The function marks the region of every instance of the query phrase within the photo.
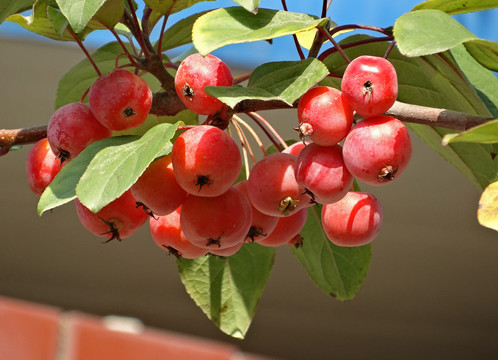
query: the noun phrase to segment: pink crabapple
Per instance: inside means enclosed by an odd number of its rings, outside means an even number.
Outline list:
[[[108,128],[114,130],[123,130],[133,128],[142,124],[146,119],[152,104],[152,93],[146,81],[140,77],[129,71],[124,69],[116,69],[111,72],[101,76],[94,82],[90,88],[88,96],[89,104],[92,111],[98,121]]]
[[[361,192],[349,192],[340,200],[334,203],[324,205],[322,209],[321,218],[323,229],[328,239],[336,245],[340,246],[351,247],[364,245],[373,241],[380,231],[383,217],[380,203],[374,195]]]
[[[344,73],[341,83],[341,88],[343,96],[351,105],[354,110],[360,115],[367,117],[377,116],[382,114],[390,108],[396,100],[398,93],[398,86],[396,70],[392,64],[384,58],[375,56],[364,55],[356,58],[348,65]]]
[[[407,166],[411,158],[412,150],[410,136],[406,127],[403,123],[394,117],[386,116],[378,116],[376,117],[368,118],[361,121],[354,126],[344,141],[343,152],[344,161],[348,169],[353,176],[364,183],[375,186],[389,183],[401,175]]]
[[[194,195],[211,197],[221,195],[231,187],[238,177],[241,169],[241,158],[239,148],[233,139],[223,131],[213,126],[207,125],[201,125],[192,128],[184,132],[175,140],[171,155],[173,168],[176,179],[179,185],[187,192]]]
[[[211,115],[223,109],[225,105],[221,101],[214,97],[207,95],[204,90],[204,86],[231,86],[233,82],[233,77],[229,67],[221,60],[215,56],[209,54],[204,57],[197,53],[195,53],[184,59],[178,68],[175,78],[175,88],[178,96],[188,109],[195,113],[202,115]]]

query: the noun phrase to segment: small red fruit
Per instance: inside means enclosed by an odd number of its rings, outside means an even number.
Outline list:
[[[175,85],[176,93],[188,109],[198,114],[205,115],[210,115],[219,111],[224,107],[224,103],[214,97],[207,95],[204,90],[204,86],[231,86],[233,82],[233,78],[229,67],[221,60],[215,56],[209,54],[204,57],[197,53],[191,55],[184,59],[178,68],[175,78]]]
[[[311,195],[314,201],[321,204],[326,204],[334,202],[342,198],[350,189],[353,183],[354,179],[344,164],[342,153],[342,148],[338,145],[328,146],[326,147],[311,143],[304,148],[300,153],[297,159],[295,170],[295,174],[298,184],[305,188],[307,192]]]
[[[248,242],[253,242],[257,239],[261,239],[272,233],[277,224],[279,217],[270,216],[262,213],[258,210],[251,204],[252,212],[252,221],[251,226],[245,240]],[[250,201],[247,190],[248,182],[249,181],[245,180],[235,184],[235,187],[242,191],[249,201]]]
[[[61,168],[60,162],[53,153],[48,142],[47,138],[43,138],[35,143],[30,150],[26,159],[26,168],[28,184],[33,192],[38,195],[41,195],[45,189],[51,182],[60,170]]]
[[[61,162],[73,159],[90,144],[98,140],[106,138],[111,136],[111,131],[98,122],[88,106],[82,103],[71,103],[61,107],[55,111],[48,123],[47,128],[47,135],[48,141],[53,152]]]
[[[411,141],[407,128],[402,122],[395,118],[388,116],[379,116],[365,119],[356,124],[345,139],[343,147],[343,153],[344,161],[351,174],[359,180],[370,185],[385,185],[401,175],[410,161],[412,150]]]
[[[139,178],[135,184],[131,186],[131,191],[136,200],[146,206],[154,215],[166,215],[176,210],[183,202],[186,198],[187,194],[177,183],[174,173],[170,155],[166,155],[157,160],[153,161]]]
[[[235,187],[232,187],[221,195],[216,197],[201,197],[189,195],[182,206],[180,218],[181,226],[188,240],[198,247],[209,249],[215,248],[220,249],[228,248],[236,245],[244,241],[252,222],[252,210],[250,205],[244,194]]]
[[[207,125],[201,125],[190,129],[181,134],[174,143],[171,155],[174,172],[177,182],[187,192],[194,195],[211,197],[221,195],[231,187],[238,177],[241,169],[241,160],[239,148],[233,139],[227,134],[221,130],[213,126]]]
[[[143,123],[147,117],[152,104],[152,93],[146,81],[140,77],[129,71],[124,69],[117,69],[100,77],[94,82],[90,88],[88,96],[89,104],[92,111],[98,121],[108,128],[114,130],[122,130],[136,127]]]
[[[341,89],[344,97],[358,114],[367,117],[381,115],[391,107],[396,100],[398,92],[397,74],[394,67],[386,58],[365,55],[356,58],[348,65],[344,73],[341,84]]]
[[[180,220],[181,206],[168,215],[156,217],[156,219],[151,217],[149,221],[149,226],[152,237],[157,246],[166,251],[180,258],[193,259],[198,258],[206,254],[208,250],[203,248],[198,247],[188,241],[180,225]]]
[[[272,233],[265,237],[259,238],[256,241],[258,244],[270,247],[277,247],[282,245],[287,244],[296,237],[303,228],[307,220],[308,214],[308,209],[304,208],[287,217],[283,217],[279,218],[278,222],[275,228]]]
[[[347,101],[344,100],[340,91],[334,88],[323,86],[318,86],[307,91],[303,96],[299,102],[297,112],[299,123],[299,131],[301,137],[306,137],[317,144],[324,146],[330,146],[338,143],[348,134],[353,122],[353,110]]]
[[[76,211],[82,225],[94,234],[108,239],[106,242],[116,239],[120,241],[130,236],[134,233],[145,223],[148,218],[147,214],[136,206],[136,201],[129,190],[115,200],[107,205],[98,212],[94,213],[87,208],[76,198],[75,203]]]
[[[359,246],[367,244],[374,240],[380,231],[382,223],[382,209],[380,203],[376,197],[371,194],[359,192],[350,192],[339,201],[331,204],[324,205],[322,209],[321,218],[323,229],[328,239],[336,245],[348,247]]]
[[[276,153],[265,157],[256,163],[250,173],[248,180],[248,186],[247,193],[252,205],[261,212],[267,215],[279,217],[286,216],[298,211],[298,210],[312,205],[310,197],[304,193],[304,189],[297,182],[295,176],[295,166],[297,157],[290,154],[280,153]]]

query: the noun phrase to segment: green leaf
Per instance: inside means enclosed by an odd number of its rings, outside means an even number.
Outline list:
[[[163,35],[161,47],[162,51],[170,49],[187,44],[192,42],[192,28],[195,21],[201,16],[207,13],[208,11],[197,13],[190,16],[179,21],[166,30]],[[155,47],[157,48],[157,43]]]
[[[114,28],[119,22],[124,14],[124,10],[125,6],[123,0],[106,0],[104,4],[101,6],[97,12],[88,23],[87,26],[92,29],[101,29]],[[108,26],[107,27],[101,24],[100,22]]]
[[[84,59],[79,63],[72,67],[59,81],[56,94],[55,105],[56,109],[66,104],[79,101],[87,89],[91,86],[98,76],[88,59]],[[105,74],[115,69],[115,65],[116,57],[124,51],[117,42],[112,42],[103,46],[91,55],[101,72]],[[159,81],[150,74],[145,74],[143,77],[148,83],[152,91],[157,91],[160,87]],[[128,63],[128,58],[121,56],[118,64],[123,64]]]
[[[226,258],[222,258],[208,255],[194,260],[183,259],[177,262],[181,279],[189,295],[213,323],[225,333],[236,338],[244,338],[255,313],[257,305],[272,268],[274,260],[275,249],[255,244],[245,244],[236,254]]]
[[[68,20],[72,28],[75,33],[79,33],[83,31],[91,19],[97,12],[102,6],[106,0],[56,0],[57,4],[58,4],[61,11]]]
[[[15,14],[8,17],[6,20],[15,23],[32,32],[54,40],[65,41],[74,41],[73,37],[66,32],[60,34],[61,28],[56,28],[47,13],[47,0],[38,0],[34,5],[32,13],[26,17],[19,14]],[[85,34],[80,34],[80,38],[83,39]]]
[[[469,54],[463,45],[459,45],[451,50],[451,52],[459,66],[461,68],[465,75],[476,90],[479,96],[493,116],[498,117],[498,78],[490,71],[483,67],[471,56]]]
[[[498,143],[498,119],[491,121],[462,132],[454,134],[447,134],[443,137],[442,144],[446,145],[453,142],[472,142],[476,143],[489,144]]]
[[[254,14],[255,14],[258,12],[258,8],[260,1],[261,0],[234,0],[234,1],[248,11]]]
[[[172,4],[174,0],[144,0],[144,3],[150,8],[162,14],[167,14],[170,9]],[[216,1],[214,0],[176,0],[172,9],[170,13],[175,13],[192,6],[200,2],[207,1]]]
[[[335,297],[341,301],[349,300],[353,298],[364,281],[366,277],[371,261],[371,244],[358,247],[344,247],[336,246],[328,240],[321,227],[320,215],[321,207],[316,206],[309,209],[309,213],[308,220],[304,228],[300,233],[303,238],[303,246],[298,248],[291,247],[292,251],[304,267],[311,278],[314,282],[322,291]]]
[[[471,12],[487,10],[492,9],[498,7],[496,0],[429,0],[419,4],[412,9],[414,10],[431,9],[435,9],[440,10],[452,15]]]
[[[170,140],[175,134],[178,124],[159,124],[151,129],[138,140],[118,146],[110,146],[100,151],[91,161],[76,187],[76,193],[79,200],[90,210],[95,213],[120,196],[133,185],[150,163],[161,153],[170,153],[172,146]]]
[[[19,13],[27,10],[31,8],[34,4],[36,0],[0,0],[0,23],[2,23],[5,19],[11,15]]]
[[[317,19],[311,16],[305,14],[265,9],[259,9],[258,14],[253,14],[240,7],[234,7],[214,10],[200,17],[195,23],[193,27],[192,36],[194,45],[201,55],[206,55],[212,51],[226,45],[270,39],[309,30],[326,22],[328,19]]]
[[[407,13],[398,18],[394,26],[394,35],[401,53],[407,56],[413,57],[439,53],[452,48],[458,45],[463,44],[474,58],[482,65],[493,71],[498,71],[498,43],[492,41],[480,39],[473,34],[457,21],[447,14],[439,10],[420,10]]]
[[[498,182],[494,182],[488,186],[482,194],[479,202],[478,215],[478,220],[481,225],[492,229],[498,231]]]
[[[388,58],[397,69],[399,89],[398,100],[407,103],[438,108],[442,108],[490,117],[491,115],[481,100],[460,70],[450,54],[445,53],[417,58],[402,56],[395,47]],[[410,128],[429,145],[467,177],[469,181],[482,191],[485,187],[497,177],[498,169],[498,162],[492,158],[493,146],[485,144],[461,143],[453,143],[446,146],[441,146],[443,136],[455,131],[441,128],[435,128],[420,124],[406,123]],[[372,43],[345,50],[350,59],[366,54],[377,56],[383,56],[389,44]],[[343,74],[346,64],[340,55],[336,53],[329,56],[323,61],[334,74]],[[340,88],[340,80],[328,77],[320,83]],[[346,43],[366,39],[366,36],[352,36],[341,43]]]
[[[120,137],[112,137],[97,141],[91,144],[86,148],[75,158],[64,165],[64,166],[45,190],[39,200],[37,209],[40,216],[46,211],[62,205],[71,201],[76,198],[76,186],[91,161],[95,156],[101,150],[110,146],[119,146],[136,140],[139,137],[133,136],[124,136]]]
[[[232,108],[241,101],[250,99],[255,100],[282,100],[290,105],[302,95],[310,88],[326,76],[329,72],[325,65],[317,59],[309,58],[301,61],[272,62],[264,64],[255,69],[252,73],[249,79],[248,86],[244,87],[238,85],[227,87],[215,87],[211,86],[205,87],[206,93],[219,99]]]

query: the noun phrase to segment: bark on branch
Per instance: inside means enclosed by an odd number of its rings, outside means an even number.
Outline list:
[[[458,131],[463,131],[491,120],[492,118],[443,109],[434,108],[408,104],[400,102],[396,102],[385,114],[398,118],[401,121],[451,129]],[[31,128],[15,129],[6,129],[0,130],[0,155],[6,154],[12,146],[19,145],[23,145],[33,143],[46,136],[46,126],[40,126]],[[174,92],[170,90],[154,94],[153,103],[151,113],[157,115],[174,115],[186,108]],[[234,109],[234,113],[239,113],[254,112],[266,110],[289,109],[297,107],[297,101],[291,106],[281,101],[271,101],[245,100],[238,104]]]

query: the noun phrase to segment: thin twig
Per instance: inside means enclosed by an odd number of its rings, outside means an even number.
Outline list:
[[[232,117],[236,118],[237,122],[241,125],[245,127],[250,133],[251,134],[265,156],[267,156],[268,155],[261,140],[254,130],[242,119],[236,115],[235,115]]]
[[[173,0],[168,10],[163,19],[163,21],[162,25],[158,42],[158,48],[157,53],[160,54],[161,54],[162,50],[162,46],[163,38],[164,33],[166,24],[169,17],[175,4],[176,4],[177,0]]]
[[[246,179],[250,178],[249,177],[249,164],[245,142],[244,137],[242,131],[239,126],[235,121],[231,121],[238,135],[240,141],[243,154],[244,164],[246,175]]]
[[[73,31],[72,31],[68,28],[66,28],[66,31],[72,36],[86,56],[94,68],[97,73],[99,77],[103,75],[102,74],[100,70],[87,50],[81,41]]]
[[[318,29],[323,35],[329,39],[333,45],[341,55],[347,63],[350,63],[350,59],[349,58],[346,54],[341,46],[341,45],[338,44],[330,33],[325,29],[321,27],[318,27]]]
[[[301,60],[303,60],[306,58],[303,52],[296,35],[294,34],[293,33],[293,38],[295,45],[296,49]],[[281,0],[281,1],[284,11],[288,11],[287,7],[286,2],[285,0]]]
[[[250,112],[246,114],[251,117],[254,121],[260,122],[272,133],[275,138],[279,141],[283,148],[287,148],[288,147],[284,140],[282,138],[274,128],[273,128],[269,122],[256,112]]]

